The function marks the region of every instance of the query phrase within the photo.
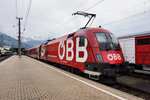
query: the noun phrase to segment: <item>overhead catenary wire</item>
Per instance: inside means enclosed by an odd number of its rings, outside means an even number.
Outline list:
[[[83,11],[87,11],[95,7],[99,4],[103,2],[105,0],[101,0],[99,1],[93,5]],[[76,18],[77,17],[74,17],[70,19],[65,22],[57,27],[55,29],[59,27],[60,26],[66,25],[67,24],[72,21],[72,20]],[[57,29],[57,31],[59,30],[61,29]],[[52,32],[52,31],[51,30],[51,32]]]
[[[83,11],[87,11],[95,7],[99,4],[103,2],[105,0],[102,0],[98,2],[91,6],[85,10]]]
[[[23,31],[25,31],[26,26],[29,14],[32,2],[32,0],[30,0],[29,6],[26,17],[24,26]]]
[[[17,8],[18,10],[18,5],[17,0],[15,0],[15,5],[16,15],[16,19],[18,16],[18,11]]]
[[[14,0],[15,8],[15,19],[16,25],[12,26],[16,28],[16,32],[18,29],[16,26],[18,25],[18,21],[16,20],[18,17],[18,0]],[[17,31],[16,34],[18,34]]]
[[[16,18],[19,19],[23,19],[23,17],[24,17],[25,21],[23,26],[22,24],[23,29],[21,32],[21,27],[20,28],[19,32],[20,30],[20,38],[23,39],[23,35],[22,37],[24,31],[25,31],[26,26],[29,14],[31,8],[32,0],[29,1],[29,4],[27,9],[27,13],[25,17],[23,16],[23,14],[24,10],[23,12],[24,4],[24,0],[18,1],[19,0],[15,0],[15,4],[16,8],[15,6],[16,12]],[[21,24],[19,25],[21,26]],[[22,36],[21,34],[22,32]],[[18,10],[18,8],[19,8],[19,9]],[[21,22],[20,21],[20,23],[21,23]],[[20,43],[21,43],[21,42],[20,41]]]
[[[102,26],[107,25],[119,22],[119,21],[127,19],[141,14],[146,12],[141,12],[136,14],[120,19],[121,20],[117,20],[106,24],[102,24],[104,25]],[[150,9],[148,10],[146,11],[150,11]]]
[[[72,18],[68,20],[62,24],[56,27],[55,29],[61,26],[63,26],[67,24],[74,19],[76,18],[74,17],[72,17]],[[61,29],[60,28],[58,29],[57,30],[57,31]],[[51,33],[53,32],[52,30]]]
[[[146,23],[146,24],[139,25],[128,27],[120,29],[114,30],[114,32],[119,31],[130,29],[135,29],[144,27],[150,25],[150,23]]]
[[[125,24],[128,24],[129,27],[130,23],[133,23],[133,22],[139,22],[140,21],[146,20],[149,19],[150,16],[150,9],[149,12],[146,13],[149,14],[149,16],[144,16],[143,18],[139,17],[136,19],[133,17],[133,20],[130,21],[126,21],[126,23]],[[120,21],[117,23],[116,21],[114,24],[110,24],[114,26],[114,25],[117,26],[118,25],[118,23],[122,23],[122,21],[124,21],[124,20]],[[139,14],[139,15],[142,15],[142,14]],[[127,19],[127,20],[130,20],[130,19]],[[145,13],[143,12],[143,14]],[[137,15],[138,16],[138,15]],[[115,24],[116,24],[116,25]]]
[[[74,8],[65,14],[63,18],[60,19],[62,19],[66,18],[66,16],[79,7],[84,4],[87,0],[82,0],[84,1],[80,1],[82,2],[80,3]],[[53,28],[52,28],[51,32],[61,26],[68,23],[76,17],[72,17],[74,18],[71,18],[62,24],[57,26]]]
[[[82,0],[84,1],[80,1],[82,2],[80,3],[74,8],[67,13],[66,14],[64,17],[65,19],[65,16],[71,13],[73,13],[71,12],[77,9],[77,8],[84,4],[87,0]]]
[[[142,20],[148,20],[150,16],[146,17],[143,17],[143,18],[130,21],[125,21],[128,23],[124,23],[123,26],[126,26],[126,28],[131,26],[128,26],[132,23],[141,21]],[[121,24],[116,24],[115,27],[116,25],[116,27]],[[118,27],[119,29],[121,28],[125,28],[123,27]],[[114,27],[114,24],[113,25]]]
[[[24,4],[24,0],[22,0],[21,7],[21,15],[23,19],[23,10]]]
[[[127,9],[125,9],[119,12],[116,14],[116,13],[112,15],[111,16],[115,16],[119,14],[118,13],[122,13],[126,11],[129,11],[133,8],[137,8],[137,7],[142,5],[140,4],[146,4],[144,3],[150,2],[150,0],[146,0],[148,1],[145,1],[139,4],[134,6],[135,7],[131,7]],[[125,17],[121,19],[111,22],[103,24],[103,25],[107,25],[118,22],[125,19],[135,16],[142,13],[145,13],[146,11],[142,12],[140,12],[130,16]],[[106,16],[105,19],[107,18]],[[147,11],[149,11],[148,9]],[[109,16],[109,17],[110,17],[110,16]]]
[[[98,4],[105,0],[102,0],[98,2],[93,5],[85,10],[85,11],[87,10],[87,11],[98,5]],[[63,23],[63,24],[60,25],[60,26],[66,25],[68,23],[77,17],[74,17]],[[26,26],[27,21],[25,21],[24,30]],[[28,19],[28,13],[26,19]],[[86,1],[86,0],[83,1],[83,2]],[[16,11],[16,13],[18,12]],[[16,6],[17,9],[17,6]],[[73,9],[73,10],[75,10]],[[72,12],[70,11],[70,12]],[[16,0],[17,1],[17,0]],[[32,1],[32,0],[31,1]],[[17,2],[16,2],[17,3]],[[30,8],[29,9],[30,9]],[[17,15],[17,14],[16,15]],[[58,28],[58,27],[57,28]],[[56,28],[55,29],[56,29]]]

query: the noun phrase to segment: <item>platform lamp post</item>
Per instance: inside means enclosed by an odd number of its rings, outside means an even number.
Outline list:
[[[20,59],[21,57],[21,24],[20,20],[24,19],[22,18],[20,18],[16,17],[17,20],[18,18],[18,53]]]

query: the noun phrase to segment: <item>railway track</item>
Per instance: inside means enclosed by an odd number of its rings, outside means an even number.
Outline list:
[[[115,84],[111,87],[114,88],[116,88],[117,89],[133,95],[143,98],[147,100],[149,100],[150,98],[150,80],[149,75],[136,73],[131,73],[131,74],[120,77],[117,78],[117,84]]]
[[[10,57],[10,55],[8,56],[0,56],[0,62]]]
[[[120,83],[116,83],[116,84],[110,86],[109,84],[109,86],[116,89],[127,93],[138,97],[142,98],[146,100],[149,100],[150,98],[150,93],[146,92],[136,88],[128,86],[129,85],[125,85]]]
[[[142,79],[150,81],[150,74],[145,73],[141,73],[137,72],[139,73],[136,72],[134,73],[132,73],[127,76],[135,77],[138,78],[136,77],[141,78],[142,78]]]

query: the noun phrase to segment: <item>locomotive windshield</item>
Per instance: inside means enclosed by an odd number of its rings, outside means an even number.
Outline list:
[[[100,48],[101,51],[112,50],[120,50],[119,44],[117,39],[113,34],[107,33],[95,33],[95,35],[99,44]]]

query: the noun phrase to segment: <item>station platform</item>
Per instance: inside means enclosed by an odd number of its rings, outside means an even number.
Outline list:
[[[142,100],[139,98],[131,95],[112,88],[106,86],[96,82],[84,78],[66,71],[62,70],[50,65],[31,58],[26,56],[22,56],[20,59],[18,56],[13,56],[9,58],[0,63],[0,100],[121,100]]]

